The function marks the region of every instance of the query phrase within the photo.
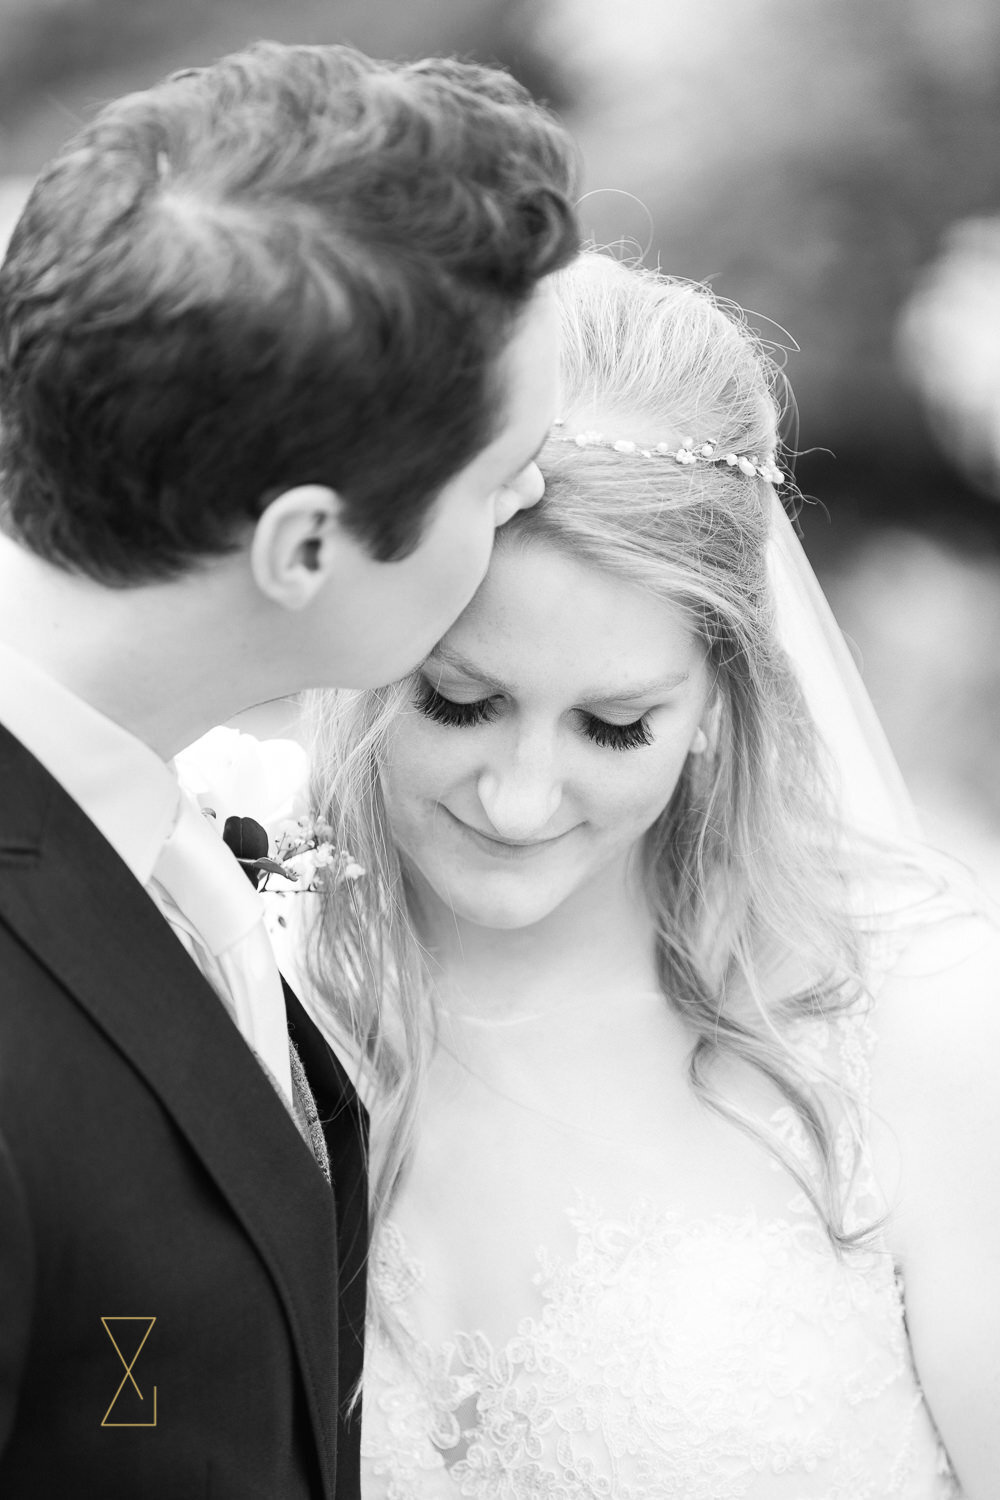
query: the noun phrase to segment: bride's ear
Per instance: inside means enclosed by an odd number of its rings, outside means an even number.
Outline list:
[[[336,567],[340,548],[345,539],[340,519],[341,503],[335,491],[321,485],[301,485],[283,492],[268,504],[255,525],[249,556],[252,575],[259,590],[269,600],[290,611],[298,611],[308,607],[327,584]]]
[[[718,739],[719,720],[721,713],[721,703],[718,688],[712,690],[703,710],[699,723],[694,732],[688,754],[699,755],[704,754]]]

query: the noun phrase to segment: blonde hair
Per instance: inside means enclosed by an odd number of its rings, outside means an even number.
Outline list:
[[[767,482],[722,465],[686,465],[553,439],[542,454],[547,496],[539,506],[519,513],[497,536],[501,548],[546,543],[680,605],[705,647],[715,683],[709,751],[689,758],[671,800],[644,840],[645,871],[657,925],[659,974],[665,999],[686,1019],[694,1038],[689,1078],[707,1104],[762,1140],[807,1192],[836,1247],[850,1245],[829,1110],[787,1035],[789,1021],[843,1010],[865,993],[865,935],[852,908],[852,878],[859,867],[840,830],[814,729],[794,673],[777,640],[766,566],[772,492]],[[364,1060],[379,1099],[372,1178],[376,1225],[400,1181],[418,1114],[421,1081],[434,1034],[434,995],[410,916],[406,877],[392,842],[379,783],[385,732],[410,685],[401,684],[376,693],[314,695],[316,805],[368,874],[366,880],[327,891],[311,959],[315,978],[346,1038]],[[556,279],[562,312],[565,435],[600,422],[613,438],[677,444],[687,437],[764,461],[777,450],[781,375],[738,311],[719,302],[707,288],[589,254]],[[804,1125],[821,1170],[816,1178],[770,1133],[712,1089],[711,1063],[722,1056],[740,1057],[772,1081]]]

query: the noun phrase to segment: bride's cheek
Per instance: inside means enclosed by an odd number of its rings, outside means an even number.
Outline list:
[[[383,771],[383,786],[388,798],[398,805],[426,795],[439,777],[439,768],[441,763],[439,737],[423,717],[414,712],[398,727],[390,744]]]
[[[655,822],[667,807],[674,793],[686,759],[686,752],[682,749],[671,745],[651,752],[652,758],[642,763],[636,762],[632,775],[622,779],[616,796],[609,798],[608,812],[612,820],[622,828],[645,830]]]

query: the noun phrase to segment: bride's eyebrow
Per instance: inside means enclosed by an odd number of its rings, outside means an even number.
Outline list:
[[[581,695],[587,703],[598,705],[625,704],[646,699],[653,699],[663,694],[672,691],[687,681],[690,675],[688,671],[681,670],[649,683],[636,686],[623,690],[616,690],[610,693],[603,692]]]
[[[422,670],[432,669],[436,662],[449,667],[479,682],[497,692],[509,693],[511,690],[508,684],[483,671],[479,666],[453,649],[442,644],[438,644],[424,662]]]
[[[645,699],[651,699],[674,690],[689,679],[690,673],[684,669],[647,683],[609,692],[604,688],[579,694],[579,701],[589,705],[598,706],[627,704]],[[513,696],[514,692],[510,685],[486,672],[479,666],[450,647],[439,643],[424,663],[425,670],[437,661],[475,680],[495,692],[501,692]]]

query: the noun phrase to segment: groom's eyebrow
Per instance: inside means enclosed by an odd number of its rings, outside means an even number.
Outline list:
[[[539,459],[545,447],[549,437],[550,429],[547,428],[540,441],[532,454],[524,460],[513,476],[515,478],[522,473],[525,468]]]

